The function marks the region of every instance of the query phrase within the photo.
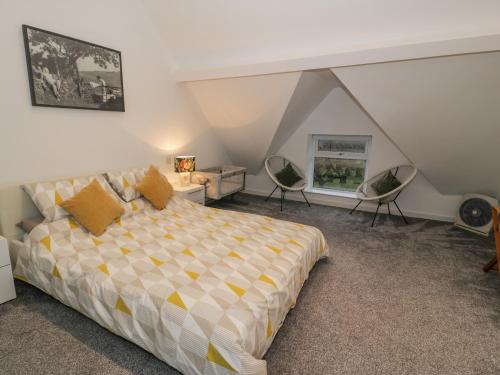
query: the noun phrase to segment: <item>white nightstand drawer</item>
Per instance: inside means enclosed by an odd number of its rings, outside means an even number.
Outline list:
[[[10,265],[11,263],[8,247],[8,243],[6,239],[2,237],[0,237],[0,267],[7,265]]]
[[[176,196],[204,205],[205,203],[205,186],[196,184],[191,184],[184,186],[173,184],[174,191]]]
[[[190,191],[185,193],[185,198],[190,200],[194,202],[198,202],[204,200],[204,195],[205,197],[204,190],[203,188],[195,191]]]
[[[13,277],[11,267],[12,266],[8,265],[0,268],[0,304],[16,298],[16,296]]]

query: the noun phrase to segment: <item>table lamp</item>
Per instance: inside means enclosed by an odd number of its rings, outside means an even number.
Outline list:
[[[179,181],[181,186],[185,186],[189,185],[190,181],[191,172],[195,171],[195,156],[189,155],[187,156],[176,156],[175,161],[175,170],[179,175]]]

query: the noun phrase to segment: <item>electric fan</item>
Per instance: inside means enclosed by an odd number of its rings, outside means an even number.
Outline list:
[[[455,225],[461,228],[484,236],[488,236],[492,227],[492,208],[498,204],[497,200],[491,197],[479,194],[465,194],[462,199],[455,220]]]

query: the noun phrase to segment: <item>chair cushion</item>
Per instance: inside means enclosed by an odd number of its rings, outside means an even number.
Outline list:
[[[371,184],[371,187],[378,193],[376,194],[382,195],[390,192],[401,185],[401,182],[393,175],[391,171],[388,171],[384,176],[375,182]]]
[[[283,185],[287,187],[291,187],[302,179],[302,178],[295,170],[291,164],[292,163],[288,163],[285,167],[275,174],[275,176],[279,182]]]

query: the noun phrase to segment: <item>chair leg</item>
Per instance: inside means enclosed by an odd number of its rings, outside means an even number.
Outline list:
[[[308,206],[311,207],[311,206],[305,195],[303,190],[301,190],[301,192],[303,196],[303,197],[305,200]]]
[[[280,211],[284,210],[283,209],[283,202],[285,198],[285,192],[282,188],[281,193],[280,207]]]
[[[268,201],[273,194],[276,190],[278,187],[278,185],[276,185],[276,186],[271,193],[272,194],[269,194],[265,200],[266,201]]]
[[[388,215],[391,215],[390,206],[390,202],[387,202]]]
[[[498,262],[497,257],[495,256],[483,267],[483,271],[485,272],[489,272]]]
[[[395,199],[393,202],[395,205],[401,216],[403,220],[407,225],[409,224],[407,220],[400,209]]]
[[[362,202],[362,200],[360,200],[355,207],[351,210],[349,214],[352,214],[358,207]]]
[[[375,215],[374,216],[372,222],[371,227],[373,227],[377,216],[378,214],[379,209],[382,204],[383,203],[379,202],[378,203]]]

